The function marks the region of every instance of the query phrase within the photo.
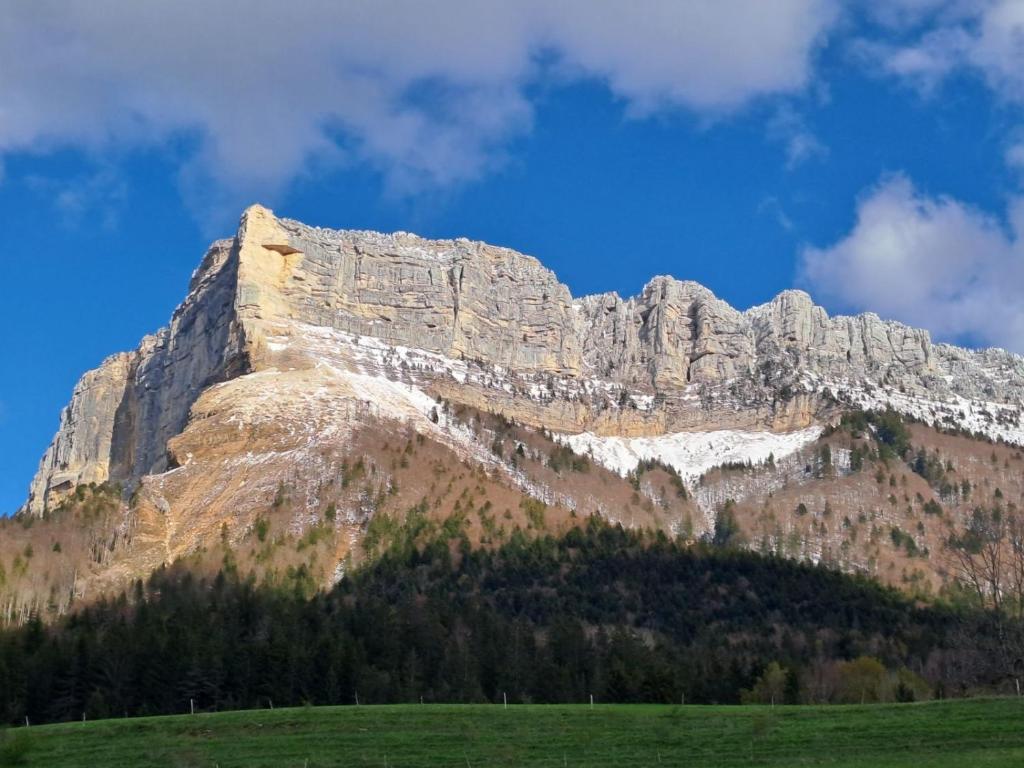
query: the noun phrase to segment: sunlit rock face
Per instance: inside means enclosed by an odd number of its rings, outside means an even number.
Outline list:
[[[80,483],[118,481],[157,511],[217,518],[218,504],[240,508],[280,477],[305,477],[323,469],[316,446],[339,441],[363,417],[404,420],[437,434],[430,410],[438,398],[497,413],[523,424],[562,433],[621,438],[650,438],[727,430],[788,432],[822,426],[844,405],[891,406],[922,419],[1022,442],[1024,359],[1001,350],[971,351],[932,343],[927,333],[870,315],[831,318],[802,291],[786,291],[766,304],[741,313],[696,283],[657,276],[634,298],[609,293],[575,299],[553,273],[533,258],[505,248],[462,239],[431,241],[410,234],[328,230],[278,218],[261,205],[247,209],[234,238],[213,243],[194,275],[186,297],[166,328],[144,339],[136,351],[112,356],[79,382],[30,489],[27,511],[40,515]],[[275,469],[259,482],[230,486],[243,456],[265,455]]]

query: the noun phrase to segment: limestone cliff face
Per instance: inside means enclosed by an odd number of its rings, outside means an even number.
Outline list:
[[[292,221],[275,221],[278,242],[263,245],[263,261],[279,264],[273,280],[267,279],[274,269],[249,269],[243,260],[242,286],[243,304],[254,308],[262,318],[292,321],[380,339],[388,344],[412,347],[454,358],[475,359],[527,373],[546,372],[574,375],[581,369],[580,341],[573,322],[573,300],[567,288],[536,260],[510,250],[468,240],[428,241],[406,233],[383,234],[310,228]],[[247,219],[265,221],[271,214],[262,209],[248,213]]]
[[[61,413],[59,430],[42,458],[38,472],[30,487],[29,508],[34,512],[41,512],[48,492],[60,493],[72,490],[79,483],[101,483],[109,478],[115,412],[124,398],[133,355],[122,352],[109,358],[96,369],[85,374],[76,386],[70,403]]]
[[[410,234],[326,230],[279,218],[256,205],[245,212],[236,237],[212,245],[168,327],[145,339],[136,351],[111,357],[80,381],[31,487],[27,508],[37,515],[77,484],[113,480],[131,486],[216,450],[225,456],[246,452],[243,425],[271,392],[281,421],[305,412],[317,397],[343,415],[352,403],[373,403],[360,377],[381,378],[557,431],[631,436],[723,428],[786,430],[808,426],[828,417],[839,402],[879,403],[879,392],[891,394],[894,407],[936,416],[935,403],[947,403],[953,414],[966,398],[1001,424],[1019,426],[1024,394],[1024,359],[998,350],[975,352],[932,343],[927,333],[869,315],[831,318],[801,291],[786,291],[767,304],[740,313],[696,283],[657,276],[633,299],[607,294],[577,298],[536,260],[508,249],[462,239],[429,241]],[[209,503],[194,490],[177,493],[191,505]],[[270,444],[273,425],[261,418],[261,440]],[[152,488],[181,486],[181,478],[151,483]],[[156,508],[173,506],[173,498],[154,495]],[[323,421],[319,410],[302,417]],[[216,420],[216,431],[201,431]]]
[[[63,413],[59,431],[44,456],[30,490],[27,508],[37,514],[79,484],[108,481],[132,483],[144,475],[166,470],[168,440],[183,430],[196,397],[211,384],[245,370],[248,364],[243,333],[234,304],[238,265],[235,244],[224,241],[213,244],[193,278],[188,297],[173,315],[170,326],[144,339],[134,352],[115,355],[84,376]]]

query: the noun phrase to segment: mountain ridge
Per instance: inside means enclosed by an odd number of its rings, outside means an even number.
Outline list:
[[[248,209],[234,238],[213,242],[190,280],[190,291],[165,328],[144,338],[135,351],[113,355],[79,381],[20,514],[0,525],[0,621],[18,622],[40,610],[60,616],[73,602],[108,594],[170,562],[220,563],[271,579],[302,566],[325,588],[368,559],[409,516],[459,530],[481,546],[500,544],[516,531],[562,533],[595,515],[628,528],[653,529],[689,542],[717,539],[724,525],[753,549],[866,574],[908,589],[937,590],[948,584],[948,567],[937,554],[980,504],[1024,498],[1020,473],[1024,360],[1008,353],[932,345],[929,334],[869,316],[831,318],[802,291],[786,291],[771,301],[740,313],[699,284],[659,276],[629,300],[607,293],[576,299],[539,260],[484,243],[310,228],[258,206]],[[892,409],[912,417],[901,454],[882,444],[869,412],[842,427],[845,415]]]
[[[952,402],[942,418],[948,419],[967,399],[994,413],[989,434],[1018,443],[1024,391],[1024,358],[1002,350],[975,351],[932,342],[928,332],[870,314],[831,317],[804,291],[791,289],[744,311],[736,310],[701,284],[664,275],[651,278],[638,295],[624,299],[613,291],[575,298],[537,258],[469,239],[428,240],[412,234],[324,229],[277,217],[258,204],[246,210],[235,238],[215,241],[192,276],[187,297],[175,311],[168,326],[143,339],[136,351],[113,355],[82,378],[33,482],[25,509],[40,515],[50,497],[84,482],[118,481],[128,484],[168,468],[167,443],[185,428],[193,402],[212,384],[267,367],[310,325],[475,364],[495,375],[520,379],[511,385],[450,380],[433,382],[444,396],[559,432],[638,436],[732,428],[797,430],[826,420],[836,400],[867,404],[872,385],[898,393],[895,408],[921,418],[940,401]],[[536,393],[537,377],[547,378],[552,397]],[[632,406],[627,414],[608,398]],[[531,389],[525,403],[519,389]]]

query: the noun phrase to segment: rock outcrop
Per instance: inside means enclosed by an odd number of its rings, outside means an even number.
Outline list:
[[[656,276],[637,297],[623,299],[612,293],[574,299],[565,285],[535,259],[508,249],[462,239],[429,241],[410,234],[328,230],[278,218],[260,205],[246,210],[236,237],[212,245],[168,327],[143,340],[136,351],[111,357],[80,381],[30,489],[27,511],[40,514],[78,484],[111,480],[133,489],[145,477],[171,472],[214,443],[244,453],[246,442],[228,439],[225,430],[246,420],[230,409],[252,406],[262,382],[287,380],[274,411],[301,413],[312,397],[344,412],[345,408],[323,392],[337,386],[340,400],[360,401],[359,377],[385,379],[555,431],[634,436],[726,428],[789,430],[821,423],[843,403],[888,404],[921,417],[1021,441],[1020,414],[1024,401],[1024,359],[1000,350],[972,351],[931,343],[928,333],[870,315],[831,318],[802,291],[786,291],[762,306],[739,312],[696,283]],[[197,424],[209,423],[216,412],[217,431],[204,436]],[[184,491],[194,504],[206,503]]]
[[[61,417],[61,427],[43,458],[30,490],[28,509],[40,514],[51,496],[71,491],[78,484],[109,481],[131,483],[144,475],[167,469],[167,442],[185,427],[191,406],[201,392],[215,382],[239,373],[246,365],[241,330],[234,303],[237,281],[237,263],[230,240],[214,243],[193,277],[187,299],[176,311],[168,327],[144,339],[136,351],[114,355],[83,377]]]

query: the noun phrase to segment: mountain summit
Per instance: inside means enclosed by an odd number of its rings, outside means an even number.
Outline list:
[[[511,250],[465,239],[426,240],[411,234],[329,230],[281,218],[259,205],[246,209],[235,237],[211,245],[167,327],[143,339],[136,351],[114,355],[80,379],[32,484],[22,518],[48,517],[105,492],[106,526],[90,535],[91,577],[69,567],[69,594],[83,593],[87,583],[116,584],[177,558],[221,546],[239,547],[275,513],[282,537],[303,541],[311,526],[332,523],[331,544],[318,554],[321,579],[329,581],[342,572],[384,508],[432,508],[440,516],[467,510],[454,491],[503,499],[506,522],[539,525],[532,505],[541,504],[566,515],[593,514],[688,536],[710,535],[723,502],[774,493],[805,476],[819,476],[808,461],[825,431],[850,409],[891,409],[940,428],[962,430],[1012,444],[1024,444],[1024,358],[999,350],[972,351],[931,342],[928,333],[869,315],[831,318],[802,291],[787,291],[758,307],[739,312],[696,283],[656,276],[632,299],[610,293],[578,298],[536,259]],[[738,487],[734,479],[716,485],[707,474],[716,467],[768,464],[775,473]],[[799,556],[825,557],[827,535],[798,545]],[[849,469],[851,448],[837,445],[829,463],[841,473]],[[574,482],[561,467],[595,466],[589,482]],[[480,538],[494,536],[503,523],[482,516]],[[412,451],[432,449],[404,478]],[[766,537],[777,544],[787,534],[782,526]],[[849,567],[869,569],[865,555]],[[662,472],[657,488],[647,474]]]
[[[307,425],[332,417],[330,409],[367,405],[387,416],[425,415],[437,395],[552,431],[573,435],[659,438],[685,432],[730,429],[788,431],[822,425],[840,404],[887,405],[914,416],[1018,442],[1023,440],[1024,358],[999,350],[973,351],[932,343],[927,332],[867,315],[831,318],[802,291],[785,291],[768,303],[740,313],[697,283],[654,277],[639,295],[625,300],[612,293],[577,298],[535,259],[508,249],[466,240],[426,240],[410,234],[327,230],[279,218],[258,204],[245,211],[235,238],[213,243],[192,279],[188,295],[166,328],[144,339],[136,351],[112,356],[80,381],[31,487],[27,510],[37,515],[82,482],[159,483],[162,474],[200,460],[191,442],[219,420],[237,425],[238,450],[246,449],[245,424],[298,420]]]

